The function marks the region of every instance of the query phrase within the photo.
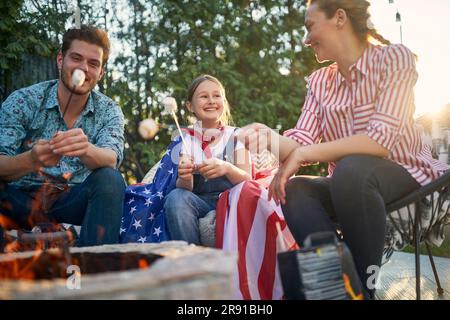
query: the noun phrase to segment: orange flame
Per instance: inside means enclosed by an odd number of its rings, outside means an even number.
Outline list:
[[[66,172],[62,174],[63,178],[67,181],[69,181],[71,178],[72,177],[72,173],[70,172]]]
[[[0,213],[0,226],[5,230],[17,229],[19,228],[17,224],[12,220],[6,216]]]
[[[343,279],[345,287],[346,292],[349,294],[353,301],[354,300],[363,300],[363,296],[361,292],[359,295],[356,295],[351,285],[349,277],[344,273],[343,274]]]
[[[149,266],[148,262],[144,259],[140,259],[138,262],[139,269],[147,269]]]
[[[34,272],[32,268],[34,264],[39,258],[43,251],[41,250],[35,250],[33,255],[30,260],[25,263],[24,265],[19,263],[19,259],[12,260],[8,262],[3,262],[0,269],[0,279],[19,279],[32,280],[36,277]]]
[[[4,278],[15,279],[26,279],[30,280],[36,278],[34,265],[40,258],[46,247],[46,241],[42,240],[32,243],[25,243],[17,239],[11,242],[14,237],[9,236],[5,239],[10,240],[10,243],[6,243],[3,249],[5,253],[10,253],[27,250],[35,250],[33,255],[29,260],[17,259],[0,264],[0,279]],[[30,212],[27,223],[29,228],[42,223],[52,223],[47,215],[48,211],[56,200],[60,193],[67,190],[67,186],[64,186],[63,190],[56,189],[50,182],[50,177],[41,169],[37,171],[43,176],[45,181],[35,194],[31,203]],[[0,225],[4,230],[19,229],[22,228],[11,219],[0,213]],[[73,174],[65,172],[64,177],[66,181],[70,179]],[[73,240],[72,234],[67,230],[69,241]],[[51,231],[57,231],[58,227],[55,223]]]

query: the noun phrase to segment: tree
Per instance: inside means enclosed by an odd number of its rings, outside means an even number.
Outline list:
[[[140,181],[151,166],[159,160],[169,142],[175,124],[170,116],[162,114],[161,100],[168,95],[175,97],[180,106],[184,104],[187,87],[194,78],[203,73],[211,74],[219,78],[225,86],[236,125],[241,126],[255,121],[265,123],[281,131],[295,126],[306,91],[305,77],[318,67],[311,50],[306,50],[302,42],[304,35],[303,21],[305,9],[303,1],[285,0],[267,1],[226,0],[213,2],[206,0],[155,0],[151,1],[135,0],[114,0],[98,1],[76,0],[81,12],[81,23],[94,24],[108,30],[113,42],[113,51],[116,55],[108,64],[107,73],[98,88],[118,103],[126,116],[126,144],[125,157],[121,170],[128,182]],[[15,67],[29,63],[23,59],[25,53],[48,57],[54,61],[63,32],[69,24],[71,0],[12,0],[0,7],[0,76],[3,75],[0,85],[6,88]],[[139,122],[150,117],[158,121],[161,127],[159,134],[151,141],[142,140],[137,131]],[[184,125],[188,124],[188,114],[182,106],[177,113]]]
[[[264,1],[227,1],[213,2],[205,0],[184,1],[158,0],[147,2],[129,0],[129,20],[121,22],[118,37],[131,54],[122,53],[114,62],[121,74],[120,80],[113,82],[129,93],[120,98],[121,105],[129,121],[127,126],[128,146],[123,168],[129,178],[134,175],[139,181],[152,164],[159,160],[168,143],[172,126],[166,126],[153,142],[144,142],[136,132],[140,120],[151,117],[163,123],[173,123],[172,118],[161,115],[160,102],[164,95],[173,95],[179,103],[184,104],[187,86],[198,74],[207,73],[216,76],[224,83],[237,126],[244,125],[255,121],[262,122],[282,130],[292,127],[296,122],[306,91],[305,78],[317,65],[311,51],[305,49],[302,40],[304,33],[303,25],[304,5],[292,0]],[[180,110],[179,115],[187,123],[187,114]]]
[[[37,82],[56,78],[56,58],[69,17],[73,14],[71,1],[63,0],[10,0],[0,2],[0,86],[3,92],[2,100],[15,89],[30,85]],[[99,19],[93,12],[105,12],[83,0],[77,2],[83,13],[83,17],[87,17],[84,22],[90,23]]]

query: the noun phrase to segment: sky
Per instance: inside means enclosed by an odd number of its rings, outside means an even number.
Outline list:
[[[438,110],[442,106],[450,103],[450,0],[393,0],[393,4],[387,0],[369,0],[371,7],[372,20],[378,32],[393,43],[400,43],[400,24],[403,43],[418,56],[417,67],[419,78],[415,88],[416,115],[420,115]],[[401,23],[397,22],[395,18],[397,9],[401,16]]]

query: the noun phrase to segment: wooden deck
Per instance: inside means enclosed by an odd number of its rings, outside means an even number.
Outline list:
[[[380,287],[376,292],[376,299],[381,300],[412,300],[416,299],[415,288],[415,263],[414,254],[398,252],[395,252],[388,263],[383,266],[381,270],[380,281]],[[438,296],[436,283],[428,256],[420,255],[421,277],[421,299],[426,300],[450,300],[450,259],[446,258],[434,257],[434,259],[441,285],[444,290],[443,296]]]

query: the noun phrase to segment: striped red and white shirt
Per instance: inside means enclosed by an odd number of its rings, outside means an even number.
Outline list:
[[[422,141],[422,131],[415,123],[413,116],[415,110],[413,89],[418,77],[415,64],[415,56],[409,49],[402,45],[379,46],[370,44],[355,64],[350,67],[351,83],[348,83],[338,70],[337,64],[332,64],[313,73],[309,79],[309,86],[302,113],[295,127],[284,132],[284,136],[291,138],[303,145],[308,145],[332,141],[357,134],[365,134],[390,151],[387,158],[401,165],[422,185],[429,183],[450,167],[432,158],[431,147]],[[336,163],[331,162],[328,169],[329,177],[333,173]]]

